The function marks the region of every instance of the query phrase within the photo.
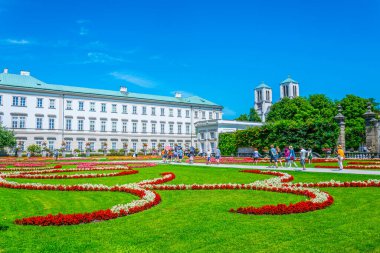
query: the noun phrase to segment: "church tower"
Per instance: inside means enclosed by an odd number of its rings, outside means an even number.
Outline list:
[[[289,74],[288,78],[281,82],[280,87],[280,99],[282,99],[286,97],[290,98],[294,98],[299,96],[299,83],[291,78]]]
[[[255,88],[255,93],[254,98],[255,96],[255,105],[254,107],[256,111],[260,117],[263,123],[264,122],[265,122],[266,117],[269,112],[272,105],[272,91],[271,87],[270,87],[264,83],[261,84]]]

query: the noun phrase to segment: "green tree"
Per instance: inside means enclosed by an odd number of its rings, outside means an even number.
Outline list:
[[[256,110],[252,107],[253,108],[250,108],[249,114],[242,114],[237,118],[234,120],[241,121],[246,121],[257,122],[261,122],[261,119]]]
[[[317,115],[323,118],[328,119],[326,118],[331,119],[337,114],[337,110],[335,102],[333,101],[325,95],[323,94],[314,94],[316,95],[311,95],[307,98],[310,104],[313,108],[317,110]]]
[[[278,102],[272,105],[270,112],[268,113],[267,120],[269,122],[274,122],[280,120],[286,120],[305,121],[314,119],[315,115],[316,115],[316,111],[313,107],[308,100],[302,97],[297,97],[292,99],[288,98],[284,98]]]
[[[41,152],[41,148],[40,146],[36,144],[33,144],[27,147],[27,151],[31,152],[32,156],[33,155],[37,153],[40,153]]]
[[[16,140],[13,132],[8,130],[2,126],[0,124],[0,149],[2,149],[6,147],[12,147],[16,145]]]
[[[221,154],[226,156],[230,156],[231,154],[235,155],[237,150],[236,141],[236,134],[234,133],[221,133],[219,136],[219,141],[218,146],[221,151]]]
[[[249,120],[249,116],[246,114],[242,114],[237,118],[234,120],[241,121],[248,121]]]

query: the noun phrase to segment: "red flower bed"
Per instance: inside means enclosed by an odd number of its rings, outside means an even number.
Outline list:
[[[13,163],[13,166],[18,167],[41,167],[46,166],[46,163]]]
[[[380,165],[351,165],[347,165],[343,167],[345,168],[344,169],[359,169],[365,170],[376,169],[380,169]],[[315,168],[324,168],[339,169],[339,166],[329,165],[316,165]]]

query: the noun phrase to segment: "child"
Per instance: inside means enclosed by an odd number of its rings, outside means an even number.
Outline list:
[[[262,157],[260,153],[259,153],[257,148],[255,148],[253,154],[253,155],[254,162],[257,166],[258,162],[259,157]]]
[[[311,164],[313,157],[312,150],[313,149],[309,148],[307,156],[308,158],[308,163]]]

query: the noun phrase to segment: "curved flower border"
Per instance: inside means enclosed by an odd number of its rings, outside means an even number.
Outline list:
[[[139,197],[139,200],[134,200],[129,203],[116,205],[106,210],[100,210],[88,213],[62,214],[30,217],[15,220],[15,223],[21,225],[37,225],[41,226],[56,225],[75,225],[79,224],[112,219],[132,214],[146,210],[160,203],[161,199],[160,195],[155,192],[155,190],[254,190],[267,191],[292,194],[305,196],[307,199],[296,203],[272,205],[266,205],[259,207],[248,206],[235,209],[231,208],[230,212],[243,214],[264,215],[278,215],[308,212],[325,208],[333,204],[333,197],[327,193],[322,191],[314,187],[380,187],[380,180],[374,180],[343,182],[334,181],[313,183],[291,183],[293,176],[289,174],[281,172],[256,170],[242,170],[241,172],[276,176],[265,180],[260,180],[246,184],[190,184],[192,185],[180,184],[176,185],[164,184],[175,179],[175,175],[170,172],[161,173],[161,177],[129,184],[112,186],[97,184],[61,185],[56,185],[36,183],[21,183],[8,181],[4,178],[40,178],[53,176],[57,179],[62,177],[62,175],[42,175],[49,173],[56,173],[72,171],[113,170],[120,169],[123,173],[134,174],[139,172],[123,167],[103,167],[99,168],[92,166],[85,168],[77,166],[81,168],[69,169],[25,169],[18,171],[14,171],[6,169],[0,169],[0,171],[7,171],[10,173],[0,173],[0,187],[15,189],[40,190],[77,191],[115,191],[127,193]],[[99,174],[78,174],[69,176],[82,177]],[[152,166],[152,164],[137,164],[141,167],[147,167]],[[116,176],[120,173],[110,173],[102,175],[112,176]]]

